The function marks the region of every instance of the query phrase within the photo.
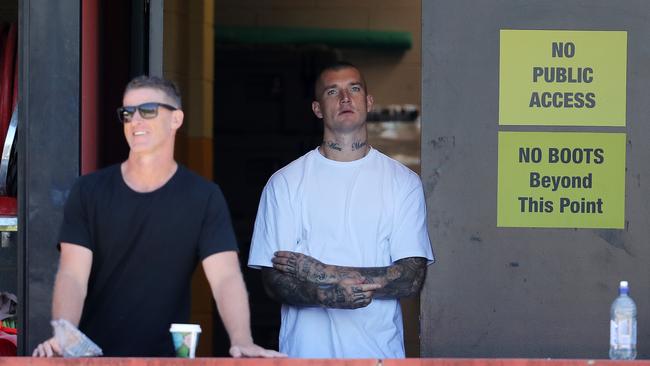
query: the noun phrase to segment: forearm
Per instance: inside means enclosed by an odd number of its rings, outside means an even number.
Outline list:
[[[296,277],[285,274],[273,268],[262,267],[262,275],[264,287],[268,295],[273,299],[279,302],[296,306],[321,306],[317,294],[317,284],[311,282],[300,280]]]
[[[87,290],[86,286],[78,282],[75,277],[65,272],[59,271],[56,276],[53,294],[52,319],[65,319],[74,325],[78,327],[82,313]]]
[[[372,292],[377,289],[380,285],[372,284],[362,284],[356,280],[347,279],[335,284],[324,283],[320,284],[299,279],[294,276],[283,273],[273,268],[263,267],[262,272],[265,289],[270,296],[277,301],[296,306],[317,306],[329,308],[349,309],[353,309],[367,306],[372,301]]]
[[[381,267],[355,267],[331,265],[323,263],[303,254],[292,252],[278,252],[274,261],[274,265],[285,272],[290,276],[294,276],[299,280],[320,285],[326,285],[347,280],[353,280],[373,284],[381,285],[381,288],[377,289],[374,295],[375,298],[398,298],[416,295],[420,291],[425,275],[427,258],[417,257],[410,257],[401,259],[389,266]]]
[[[391,265],[386,267],[372,268],[357,268],[359,274],[365,278],[367,283],[377,283],[383,285],[375,293],[375,298],[382,299],[390,299],[416,296],[420,291],[425,278],[427,259],[420,257],[408,257],[397,261]]]
[[[241,273],[237,272],[230,275],[230,277],[224,280],[218,291],[213,293],[221,319],[228,334],[232,345],[253,343],[253,341],[250,329],[250,315],[248,297]]]

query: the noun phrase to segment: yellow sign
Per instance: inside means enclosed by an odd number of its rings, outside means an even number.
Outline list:
[[[625,160],[626,138],[624,133],[520,132],[499,132],[498,171],[497,227],[613,228],[624,229],[625,171]]]
[[[499,125],[593,126],[626,126],[626,87],[627,31],[565,31],[543,30],[500,30]]]

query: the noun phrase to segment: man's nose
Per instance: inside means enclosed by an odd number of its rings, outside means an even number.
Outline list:
[[[342,90],[340,94],[340,101],[343,102],[349,102],[350,100],[349,92],[346,90]]]

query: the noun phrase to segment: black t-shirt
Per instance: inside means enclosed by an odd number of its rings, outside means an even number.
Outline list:
[[[59,241],[88,247],[94,254],[87,295],[79,328],[101,347],[105,356],[174,356],[169,328],[171,323],[187,323],[189,319],[191,276],[198,262],[215,253],[238,249],[225,199],[219,187],[181,166],[166,184],[153,192],[139,193],[129,188],[122,178],[119,164],[79,178],[73,187],[66,203]]]

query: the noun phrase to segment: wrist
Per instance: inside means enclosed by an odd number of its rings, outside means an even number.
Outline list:
[[[231,346],[240,345],[252,344],[253,343],[253,339],[251,334],[249,333],[251,332],[247,332],[247,334],[245,333],[238,335],[234,335],[230,337],[231,345]]]

